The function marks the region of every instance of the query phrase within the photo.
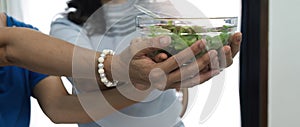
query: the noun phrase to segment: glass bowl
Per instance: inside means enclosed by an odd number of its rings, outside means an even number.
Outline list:
[[[205,39],[206,41],[206,50],[197,55],[200,56],[209,50],[216,50],[228,44],[229,37],[236,32],[237,28],[238,18],[236,17],[225,17],[203,18],[155,18],[150,16],[144,15],[140,15],[136,17],[136,27],[138,32],[144,37],[155,37],[163,35],[168,35],[171,37],[172,41],[170,45],[159,52],[164,52],[171,56],[190,46],[198,40]]]

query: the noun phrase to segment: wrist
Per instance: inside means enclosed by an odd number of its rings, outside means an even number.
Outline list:
[[[97,84],[98,84],[100,89],[102,90],[106,90],[108,89],[102,81],[101,83],[101,78],[98,72],[98,63],[99,65],[98,58],[99,58],[101,53],[97,53],[96,57],[95,58],[95,72]],[[110,79],[109,77],[111,77],[110,74],[111,76],[110,72],[109,74],[110,70],[105,68],[109,68],[107,67],[110,66],[109,58],[105,58],[109,60],[107,61],[106,61],[103,63],[105,67],[104,68],[104,69],[109,71],[104,72],[108,74],[105,74],[109,76],[106,76]]]

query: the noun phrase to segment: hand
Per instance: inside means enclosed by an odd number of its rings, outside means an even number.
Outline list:
[[[7,26],[6,23],[6,17],[5,13],[1,12],[3,13],[0,13],[0,27],[6,27]]]
[[[228,67],[233,64],[233,59],[237,53],[238,53],[240,49],[240,45],[242,40],[242,33],[238,32],[236,33],[230,37],[229,41],[229,45],[222,46],[224,47],[219,51],[218,55],[219,59],[220,68],[224,68]],[[161,62],[167,59],[168,58],[167,54],[163,53],[161,53],[157,55],[153,58],[156,62]],[[206,67],[200,72],[206,72],[211,69],[210,65],[209,65]]]
[[[201,57],[196,59],[195,61],[187,65],[182,66],[196,56],[194,55],[199,53],[203,50],[205,50],[205,46],[202,41],[198,41],[190,47],[171,57],[162,62],[158,63],[146,55],[167,46],[171,43],[171,38],[167,36],[168,37],[158,37],[149,39],[143,38],[139,38],[132,41],[131,45],[120,54],[116,55],[111,58],[111,71],[107,71],[110,73],[114,80],[125,81],[130,82],[136,87],[140,89],[145,89],[150,87],[156,88],[160,90],[164,90],[173,88],[186,87],[192,87],[196,85],[200,84],[206,81],[215,75],[219,73],[219,66],[218,59],[216,50],[210,51]],[[211,70],[204,73],[198,73],[203,69],[210,64],[216,68]]]

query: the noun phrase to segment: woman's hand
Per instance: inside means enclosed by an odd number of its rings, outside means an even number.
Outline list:
[[[193,58],[195,58],[194,55],[199,53],[203,50],[205,50],[205,45],[203,41],[198,41],[188,48],[159,63],[147,56],[147,54],[168,46],[171,42],[171,38],[167,36],[162,37],[158,37],[149,39],[145,38],[134,39],[129,47],[122,52],[121,54],[113,56],[111,60],[111,71],[109,72],[114,80],[124,81],[129,82],[135,86],[141,89],[145,89],[150,87],[159,89],[160,90],[164,90],[172,88],[187,87],[192,87],[196,85],[200,84],[206,81],[214,76],[219,73],[219,68],[218,55],[216,51],[210,51],[201,57],[196,59],[195,61],[187,65],[184,65]],[[211,70],[204,73],[200,73],[200,71],[209,65],[213,66]]]

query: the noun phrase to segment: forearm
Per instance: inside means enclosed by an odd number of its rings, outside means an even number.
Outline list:
[[[65,41],[51,37],[40,32],[24,28],[7,28],[2,27],[4,28],[0,28],[0,66],[13,65],[23,67],[33,71],[42,73],[47,74],[59,76],[67,76],[71,77],[80,78],[84,77],[93,78],[99,81],[99,76],[97,73],[97,59],[100,54],[94,51],[79,47],[73,45]],[[107,73],[110,68],[110,61],[106,61],[105,64]],[[98,82],[101,89],[106,89],[104,85],[100,82]],[[111,74],[107,74],[107,78],[108,76],[111,81]]]
[[[4,57],[1,57],[1,61],[0,65],[13,65],[23,67],[33,71],[52,75],[63,76],[67,76],[72,77],[74,73],[73,72],[76,68],[80,68],[82,70],[88,69],[91,73],[95,72],[96,67],[95,63],[97,54],[100,54],[94,51],[83,48],[77,47],[65,41],[51,37],[40,32],[25,28],[9,28],[0,28],[0,44],[2,53]],[[78,71],[74,72],[78,74]]]
[[[66,42],[48,36],[36,31],[24,28],[1,28],[1,43],[3,43],[5,47],[5,59],[7,63],[3,64],[14,65],[24,67],[34,71],[48,74],[57,75],[61,75],[72,76],[72,59],[74,46]]]
[[[127,88],[127,87],[131,85],[121,85],[128,91],[122,94],[128,95],[126,96],[121,95],[117,89],[112,89],[104,91],[97,91],[82,93],[75,95],[69,95],[64,86],[62,81],[61,81],[60,77],[54,76],[49,76],[42,80],[34,87],[33,91],[33,95],[38,101],[41,107],[44,112],[53,122],[58,123],[83,123],[90,122],[104,118],[116,111],[124,108],[137,102],[131,100],[127,98],[127,96],[131,94],[136,96],[135,92]],[[141,98],[139,99],[143,99],[147,96],[137,96]]]
[[[77,96],[71,95],[73,96],[65,96],[61,97],[53,103],[52,102],[51,110],[48,110],[47,114],[52,121],[56,123],[85,123],[94,121],[99,120],[111,114],[117,110],[120,110],[131,105],[136,103],[136,102],[128,99],[119,93],[118,90],[114,89],[110,89],[110,90],[103,91],[102,93],[96,92],[81,94]]]

